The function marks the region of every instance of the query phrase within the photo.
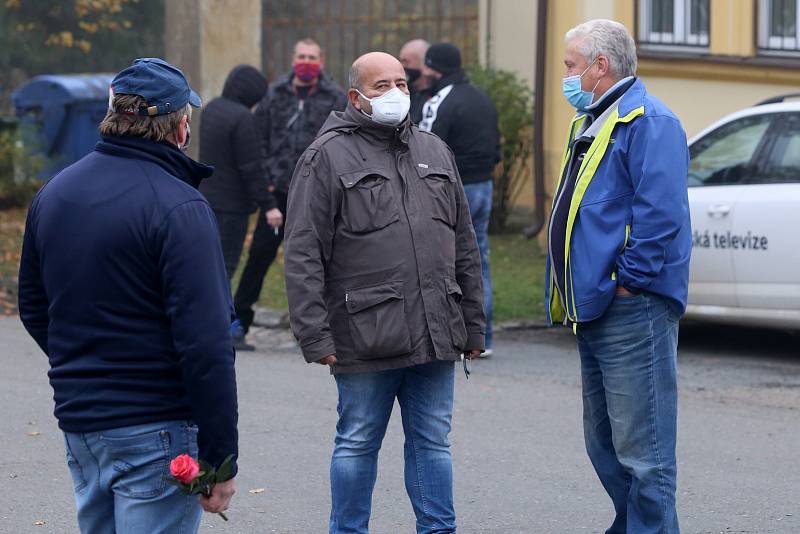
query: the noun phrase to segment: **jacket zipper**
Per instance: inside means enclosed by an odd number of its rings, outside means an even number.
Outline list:
[[[559,206],[564,190],[565,181],[564,176],[569,177],[573,165],[571,160],[572,156],[572,152],[577,141],[574,136],[576,126],[576,122],[573,122],[569,136],[572,140],[570,144],[568,153],[566,157],[570,162],[568,166],[566,174],[562,174],[559,192],[553,204],[553,210],[551,211],[550,226],[549,224],[550,231],[548,237],[548,250],[550,258],[554,258],[552,247],[552,224],[555,213],[555,209]],[[557,278],[552,271],[552,259],[551,261],[551,279],[552,285],[558,293],[565,312],[564,324],[567,324],[569,314],[568,310],[562,289],[558,285]],[[550,302],[548,302],[548,313],[550,313],[553,295],[552,289],[550,295]]]
[[[576,161],[571,161],[566,170],[565,178],[562,183],[558,196],[554,205],[555,209],[551,212],[550,227],[552,232],[552,224],[557,209],[560,205],[564,193],[566,182],[570,176],[575,164],[580,168],[587,153],[584,153],[579,155]],[[570,318],[569,305],[566,296],[566,286],[563,290],[558,283],[558,277],[551,273],[553,284],[558,292],[563,306],[565,310],[565,323]],[[553,258],[552,239],[552,233],[548,240],[548,246],[550,257]],[[572,159],[572,151],[577,143],[575,140],[570,150],[569,158]],[[567,281],[566,276],[567,266],[565,263],[565,285]],[[576,183],[578,178],[576,174],[575,181]],[[574,187],[573,192],[574,195]]]

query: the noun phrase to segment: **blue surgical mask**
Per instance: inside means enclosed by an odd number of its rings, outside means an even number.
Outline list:
[[[581,81],[582,76],[589,70],[596,61],[596,59],[579,75],[568,76],[563,78],[563,86],[562,90],[564,95],[570,104],[578,110],[582,110],[591,104],[594,96],[594,88],[591,92],[582,90]]]

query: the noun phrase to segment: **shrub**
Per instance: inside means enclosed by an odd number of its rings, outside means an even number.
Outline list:
[[[505,231],[511,207],[514,201],[528,182],[530,158],[532,150],[533,124],[533,93],[528,84],[514,73],[475,65],[467,69],[468,75],[474,84],[488,94],[496,106],[498,114],[502,158],[494,173],[494,195],[490,231],[495,232]]]
[[[16,129],[6,128],[0,130],[0,209],[15,207],[26,206],[37,192],[41,184],[37,177],[37,173],[42,169],[43,162],[41,156],[33,156],[29,150],[22,146]]]

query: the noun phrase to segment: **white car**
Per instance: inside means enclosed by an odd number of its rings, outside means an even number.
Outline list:
[[[800,329],[800,102],[783,101],[792,95],[787,95],[732,114],[710,126],[690,141],[691,161],[688,180],[693,239],[687,318],[777,328]]]

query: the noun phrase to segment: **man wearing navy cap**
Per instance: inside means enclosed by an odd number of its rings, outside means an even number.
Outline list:
[[[236,383],[231,335],[232,303],[214,215],[196,186],[214,170],[192,160],[183,153],[190,140],[191,107],[200,107],[200,99],[179,69],[157,58],[139,59],[112,80],[108,113],[100,125],[101,140],[93,152],[55,176],[36,196],[28,213],[19,278],[19,310],[24,326],[49,358],[56,417],[64,433],[68,467],[73,479],[79,527],[82,533],[148,533],[197,532],[202,508],[211,512],[225,511],[236,488],[233,478],[215,485],[209,497],[186,496],[167,482],[171,460],[184,453],[218,466],[232,454],[234,476],[238,451]]]

